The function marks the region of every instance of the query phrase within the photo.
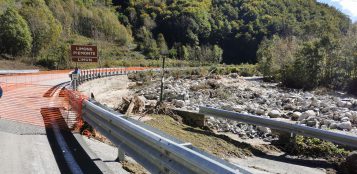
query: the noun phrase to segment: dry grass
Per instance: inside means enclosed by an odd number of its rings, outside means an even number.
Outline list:
[[[31,69],[42,69],[42,68],[30,65],[24,63],[19,61],[3,60],[0,59],[0,69],[5,70],[13,70],[18,69],[22,70]]]
[[[170,116],[158,115],[151,115],[154,119],[150,120],[145,123],[183,141],[192,143],[192,145],[206,152],[214,155],[221,158],[226,159],[224,158],[238,157],[243,158],[247,156],[252,156],[255,150],[249,145],[244,143],[240,143],[229,138],[223,135],[217,135],[209,131],[191,127],[183,124],[176,121]]]
[[[126,160],[122,162],[123,169],[124,169],[128,172],[132,174],[146,174],[148,173],[145,168],[138,164],[133,162],[127,161],[129,160]]]

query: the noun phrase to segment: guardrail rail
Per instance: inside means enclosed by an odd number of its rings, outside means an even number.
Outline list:
[[[310,137],[318,138],[324,140],[334,142],[340,144],[346,145],[352,147],[357,148],[357,137],[349,135],[320,129],[284,122],[258,116],[238,113],[237,112],[229,111],[208,107],[200,106],[199,113],[210,116],[215,117],[233,120],[250,124],[262,126],[277,130],[298,134]]]
[[[118,148],[124,151],[145,167],[148,170],[153,173],[180,173],[185,174],[194,173],[205,174],[203,173],[216,174],[245,173],[250,173],[242,168],[211,156],[204,155],[202,152],[195,151],[193,147],[186,143],[179,143],[176,141],[165,137],[160,134],[156,133],[130,121],[127,118],[120,114],[111,112],[99,106],[88,100],[84,100],[83,105],[83,113],[82,118],[118,146]]]

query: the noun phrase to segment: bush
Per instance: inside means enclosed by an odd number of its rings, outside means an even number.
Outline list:
[[[4,53],[9,54],[14,56],[21,55],[28,53],[31,49],[32,39],[31,35],[30,30],[25,20],[18,14],[17,10],[12,7],[11,7],[7,9],[5,13],[0,16],[0,53]]]
[[[37,65],[45,67],[51,69],[55,69],[56,67],[56,61],[52,59],[44,58],[39,60],[38,60],[36,64]]]
[[[302,156],[318,158],[321,157],[329,159],[336,157],[343,158],[348,155],[349,152],[345,150],[330,142],[328,142],[315,138],[311,138],[300,136],[296,136],[295,140],[284,145],[284,149],[289,153],[295,155],[302,155]]]

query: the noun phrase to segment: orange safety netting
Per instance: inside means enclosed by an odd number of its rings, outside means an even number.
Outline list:
[[[68,90],[67,93],[68,95],[69,105],[71,108],[76,114],[76,119],[74,124],[73,127],[75,130],[79,130],[82,126],[84,123],[81,116],[82,116],[82,110],[83,100],[87,99],[87,97],[79,92],[77,91]]]
[[[24,123],[40,126],[46,126],[46,119],[45,122],[42,115],[47,108],[56,108],[63,111],[68,108],[68,99],[64,96],[59,95],[66,82],[70,80],[68,74],[69,71],[48,71],[44,72],[29,74],[22,74],[6,75],[0,76],[0,84],[3,90],[3,95],[0,99],[0,119],[4,119]],[[57,118],[63,117],[57,112],[53,112],[52,117]]]
[[[69,74],[71,70],[61,70],[59,71],[45,71],[37,73],[25,74],[0,75],[0,84],[3,90],[3,95],[0,99],[0,119],[4,119],[29,124],[40,126],[49,126],[48,122],[64,119],[71,128],[71,124],[76,129],[80,128],[83,124],[81,117],[82,111],[82,102],[86,97],[78,92],[64,88],[70,80]],[[103,69],[83,70],[84,73],[89,74],[101,73],[106,72],[108,73],[117,72],[139,71],[151,68],[133,67],[127,68],[111,68]]]

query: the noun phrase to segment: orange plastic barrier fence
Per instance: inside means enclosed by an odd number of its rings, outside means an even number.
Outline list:
[[[72,70],[61,70],[57,71],[43,71],[38,73],[24,74],[0,75],[0,84],[3,90],[3,95],[0,99],[0,120],[3,119],[40,126],[47,126],[49,121],[53,121],[62,119],[66,120],[67,124],[71,121],[73,121],[74,126],[78,128],[84,123],[81,118],[82,110],[82,103],[87,97],[76,91],[68,90],[64,89],[66,82],[70,81],[69,74]],[[140,71],[152,68],[134,67],[129,67],[127,68],[113,68],[89,70],[81,70],[87,73],[112,72]]]

